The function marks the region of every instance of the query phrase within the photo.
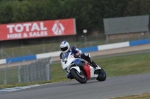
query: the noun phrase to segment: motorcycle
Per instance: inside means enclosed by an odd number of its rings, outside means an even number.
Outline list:
[[[87,80],[94,78],[95,79],[99,81],[105,81],[106,79],[106,73],[98,64],[95,70],[86,60],[79,58],[73,57],[75,56],[71,53],[73,52],[68,52],[70,53],[64,53],[66,54],[62,56],[64,56],[61,63],[62,64],[62,68],[68,72],[66,73],[70,73],[72,77],[72,79],[76,79],[79,83],[83,84],[87,82]]]

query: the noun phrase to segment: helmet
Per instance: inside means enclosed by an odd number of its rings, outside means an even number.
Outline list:
[[[70,50],[70,44],[66,41],[62,41],[60,45],[60,48],[62,52],[66,52]]]

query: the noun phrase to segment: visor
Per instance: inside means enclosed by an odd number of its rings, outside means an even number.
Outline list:
[[[65,47],[60,49],[63,51],[66,51],[68,48],[69,47]]]

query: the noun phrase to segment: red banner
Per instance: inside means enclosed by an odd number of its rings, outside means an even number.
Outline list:
[[[75,35],[76,33],[75,19],[65,19],[61,20],[56,20],[44,21],[30,22],[20,23],[8,24],[0,25],[0,40],[9,40],[18,39],[35,38],[43,37],[56,36],[60,36],[71,35]]]

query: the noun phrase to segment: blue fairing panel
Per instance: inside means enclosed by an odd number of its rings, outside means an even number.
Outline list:
[[[77,59],[74,61],[74,65],[75,63],[76,65],[80,63],[82,61],[79,59]]]

